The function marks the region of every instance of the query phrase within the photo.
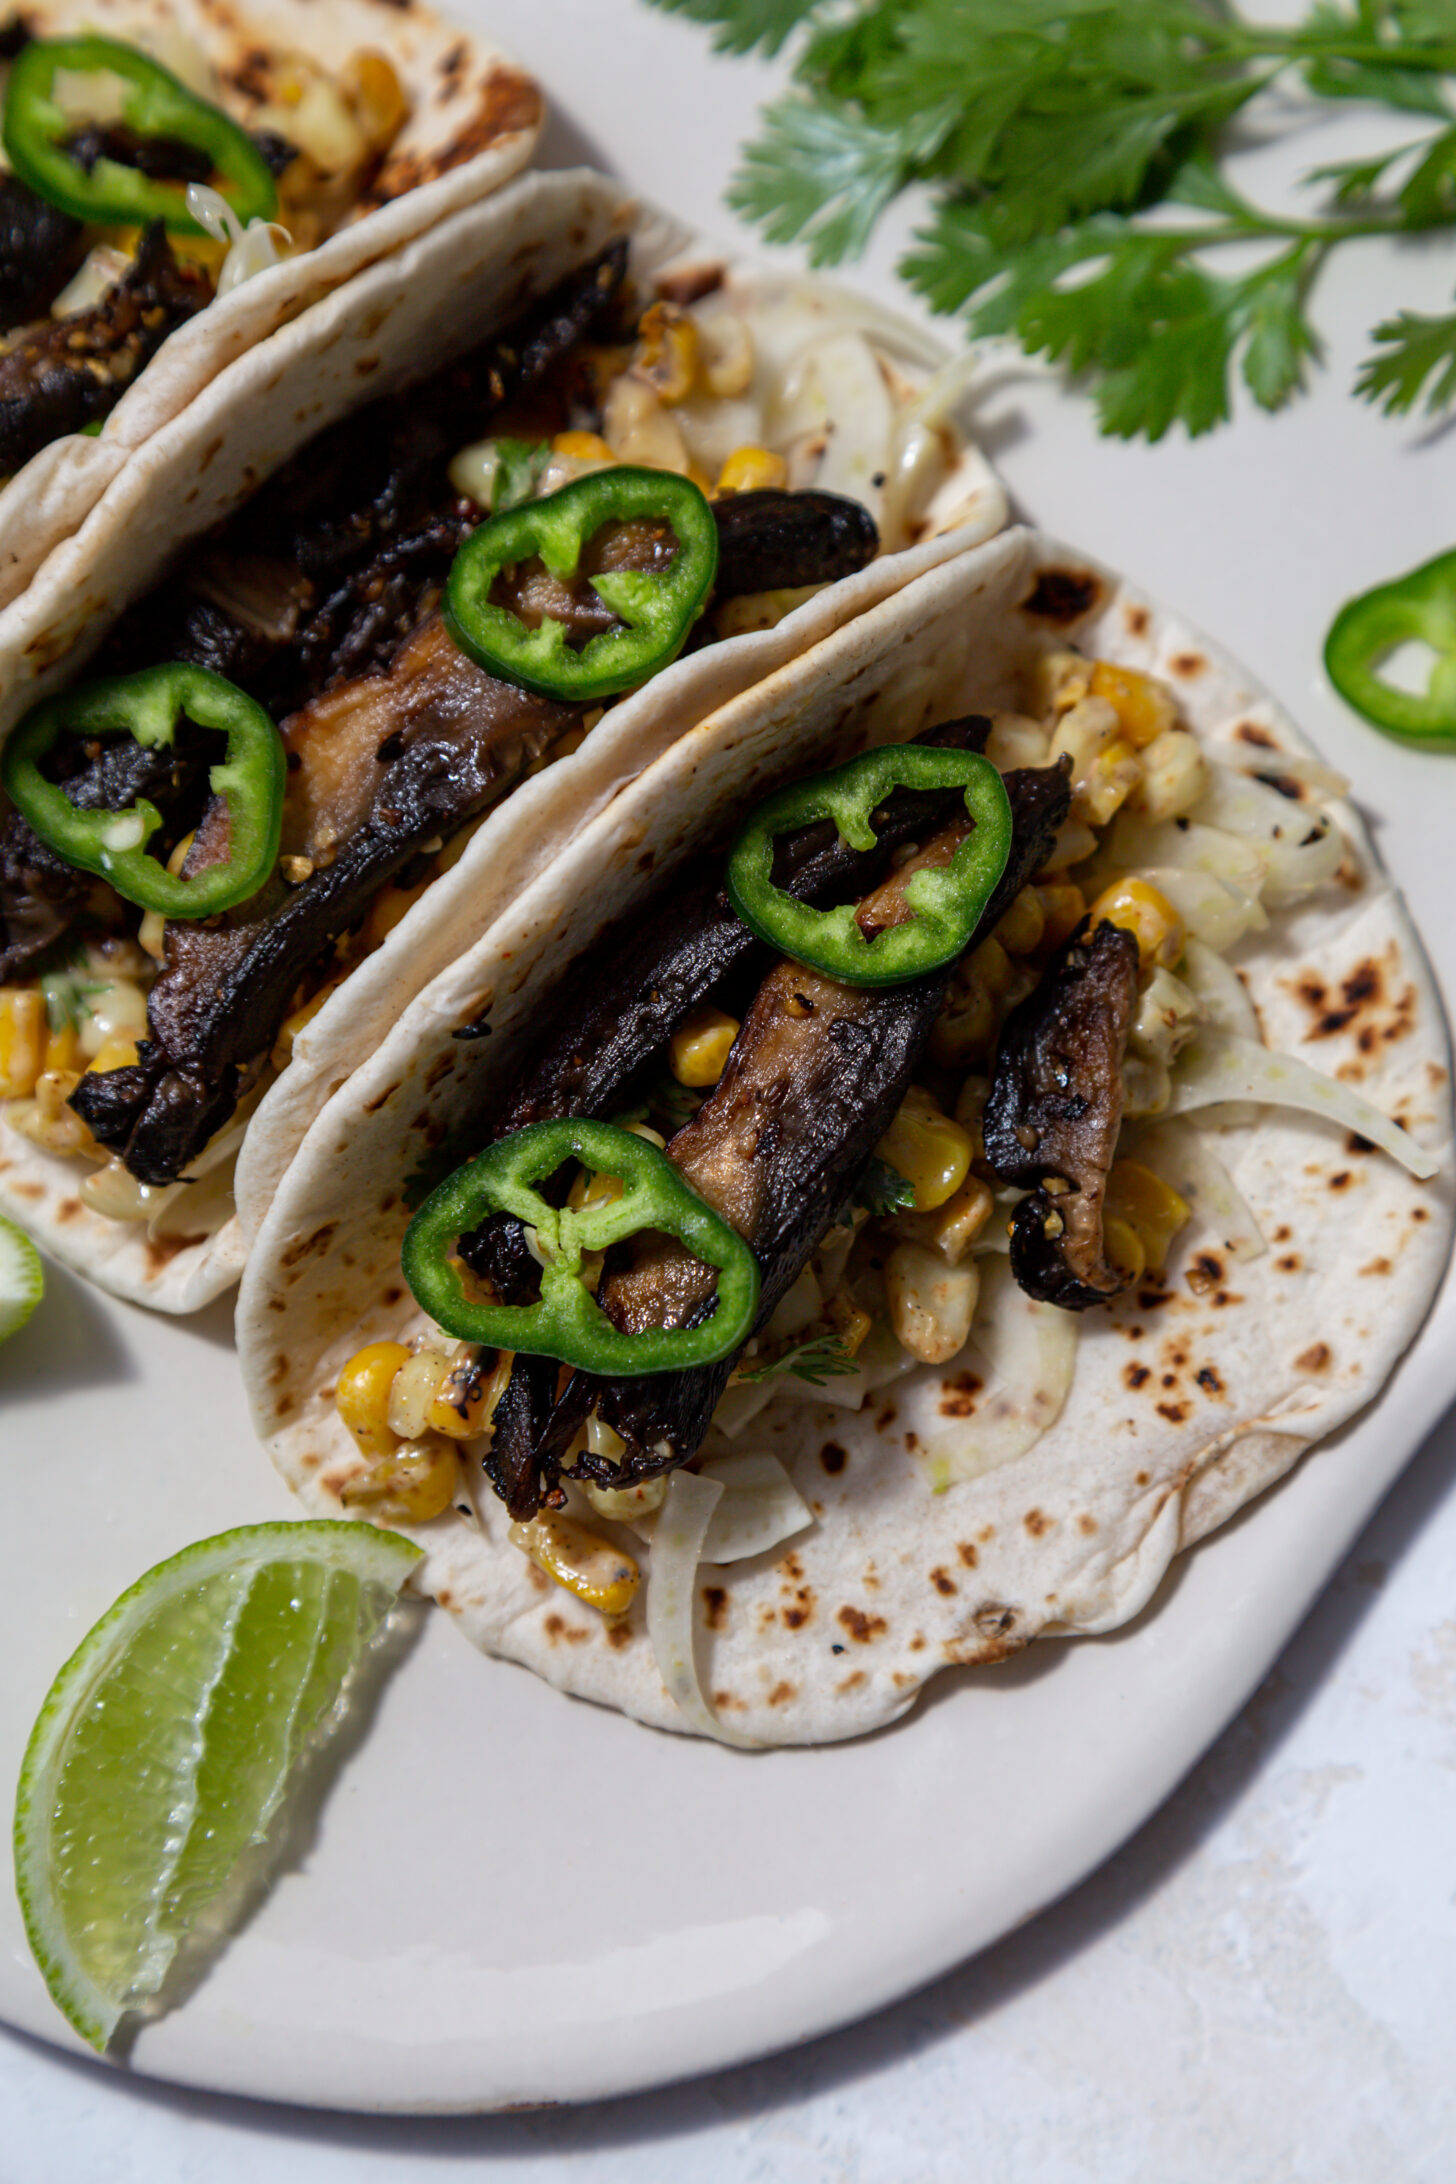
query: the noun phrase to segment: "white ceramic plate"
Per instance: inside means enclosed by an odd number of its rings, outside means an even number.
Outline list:
[[[1002,1668],[945,1678],[904,1726],[857,1745],[750,1757],[641,1730],[474,1655],[439,1620],[429,1621],[326,1805],[316,1838],[185,2008],[141,2034],[131,2067],[186,2083],[324,2105],[423,2111],[590,2098],[660,2083],[810,2037],[924,1982],[1058,1896],[1139,1825],[1247,1695],[1456,1386],[1456,1295],[1449,1281],[1421,1338],[1374,1411],[1182,1567],[1138,1626],[1108,1641],[1038,1647]],[[1338,599],[1451,543],[1456,437],[1428,447],[1355,407],[1344,392],[1362,328],[1398,304],[1438,309],[1450,275],[1373,253],[1326,296],[1333,371],[1302,409],[1188,446],[1125,449],[1094,440],[1087,410],[1037,377],[1009,377],[988,407],[998,458],[1032,517],[1125,570],[1239,652],[1357,781],[1451,993],[1456,983],[1456,900],[1447,769],[1361,731],[1320,687],[1317,642]],[[42,1312],[0,1361],[0,1470],[11,1551],[0,1603],[0,1781],[12,1782],[29,1725],[56,1667],[110,1600],[149,1563],[212,1530],[291,1512],[249,1439],[223,1307],[183,1326],[110,1304],[57,1270]],[[718,192],[766,72],[711,63],[703,34],[619,0],[534,0],[499,23],[582,130],[557,130],[563,158],[587,147],[689,219],[723,230]],[[0,2018],[65,2044],[6,1890],[0,1908]],[[1314,156],[1346,156],[1356,141],[1341,122]],[[883,251],[866,279],[894,300]]]

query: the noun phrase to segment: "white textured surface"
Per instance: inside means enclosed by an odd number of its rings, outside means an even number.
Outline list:
[[[68,2184],[240,2184],[257,2176],[316,2184],[378,2176],[403,2184],[464,2170],[593,2184],[675,2184],[684,2174],[760,2183],[921,2184],[999,2173],[1069,2184],[1445,2184],[1456,2134],[1449,2037],[1456,1992],[1451,1811],[1456,1748],[1456,1420],[1420,1456],[1250,1706],[1161,1814],[1077,1894],[967,1968],[863,2026],[782,2058],[664,2094],[571,2114],[436,2123],[311,2117],[117,2081],[15,2035],[0,2036],[0,2180]],[[1420,920],[1439,944],[1450,930],[1452,772],[1439,762],[1396,749],[1358,728],[1320,686],[1317,643],[1338,599],[1452,542],[1456,518],[1456,434],[1430,440],[1369,415],[1345,393],[1366,326],[1393,307],[1444,308],[1455,262],[1449,244],[1411,255],[1353,251],[1320,296],[1331,358],[1313,396],[1280,421],[1254,417],[1202,444],[1129,449],[1096,441],[1086,410],[1011,362],[990,405],[996,454],[1030,515],[1123,568],[1212,630],[1270,684],[1356,783]],[[545,76],[562,111],[587,118],[588,147],[689,219],[724,227],[716,195],[769,73],[739,63],[709,72],[703,35],[617,0],[526,0],[495,11],[503,37]],[[965,1837],[967,1858],[997,1814],[994,1782],[977,1812],[920,1810],[916,1826]],[[1338,116],[1303,148],[1312,163],[1363,144],[1360,117]],[[556,154],[580,157],[581,139],[558,127]],[[914,1858],[914,1838],[885,1844],[885,1858]],[[889,295],[885,249],[868,276]]]

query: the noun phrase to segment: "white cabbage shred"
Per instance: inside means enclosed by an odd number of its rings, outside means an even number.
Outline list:
[[[935,1490],[978,1477],[1024,1455],[1060,1415],[1072,1384],[1080,1323],[1076,1314],[1031,1298],[1016,1284],[1008,1262],[989,1255],[981,1261],[981,1297],[966,1355],[977,1355],[987,1371],[987,1384],[971,1417],[953,1439],[933,1444],[927,1452]]]
[[[1222,1160],[1212,1148],[1205,1133],[1189,1123],[1159,1123],[1142,1148],[1151,1167],[1189,1202],[1197,1222],[1237,1261],[1248,1261],[1266,1254],[1268,1246],[1254,1214]]]
[[[1291,1054],[1272,1051],[1254,1041],[1211,1028],[1201,1032],[1178,1064],[1169,1112],[1176,1115],[1233,1100],[1249,1100],[1325,1116],[1382,1148],[1419,1180],[1435,1176],[1441,1164],[1405,1130],[1345,1083],[1316,1071]]]
[[[723,1495],[712,1515],[702,1549],[702,1561],[717,1565],[743,1560],[768,1550],[806,1528],[814,1520],[780,1459],[765,1453],[737,1453],[704,1462],[700,1475],[723,1486]]]
[[[186,193],[187,209],[202,228],[217,241],[231,245],[218,274],[215,293],[218,298],[292,254],[292,238],[288,230],[279,224],[254,217],[245,230],[226,198],[206,184],[189,184]]]
[[[699,1733],[735,1747],[757,1748],[758,1741],[736,1732],[717,1716],[699,1681],[695,1657],[696,1574],[710,1526],[725,1489],[722,1482],[681,1470],[674,1472],[652,1536],[646,1594],[646,1623],[661,1679],[686,1722]]]

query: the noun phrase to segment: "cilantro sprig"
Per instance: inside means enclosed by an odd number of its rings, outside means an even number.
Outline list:
[[[714,28],[719,50],[773,54],[793,40],[795,89],[765,111],[763,133],[746,148],[729,200],[777,243],[801,241],[819,266],[860,254],[886,208],[912,183],[929,186],[932,211],[900,271],[937,312],[962,314],[974,335],[1002,335],[1089,378],[1105,433],[1157,440],[1177,422],[1196,435],[1228,419],[1235,373],[1262,407],[1277,411],[1299,390],[1322,347],[1308,308],[1314,283],[1333,250],[1357,237],[1406,235],[1456,225],[1456,0],[1321,0],[1293,27],[1247,21],[1221,0],[652,0]],[[1233,188],[1218,164],[1236,115],[1279,79],[1297,80],[1314,99],[1369,101],[1418,118],[1419,130],[1389,155],[1315,170],[1306,178],[1324,200],[1315,218],[1280,217]],[[1356,391],[1394,411],[1456,401],[1456,319],[1403,314],[1373,331],[1377,349],[1358,374]]]
[[[859,1369],[841,1338],[832,1331],[801,1341],[764,1364],[739,1369],[737,1377],[742,1381],[758,1383],[788,1372],[813,1386],[822,1386],[827,1379],[853,1374]]]

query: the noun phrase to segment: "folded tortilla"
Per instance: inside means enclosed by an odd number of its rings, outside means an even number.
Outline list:
[[[487,37],[447,20],[416,0],[334,0],[308,8],[280,0],[171,0],[159,29],[159,11],[144,0],[36,0],[23,9],[26,26],[38,38],[97,32],[126,42],[179,33],[207,59],[220,83],[220,104],[245,127],[271,102],[278,69],[294,54],[335,72],[363,48],[387,54],[411,104],[408,118],[355,212],[322,244],[244,282],[174,333],[94,437],[70,434],[41,450],[0,492],[0,610],[16,601],[54,546],[75,534],[132,452],[181,411],[220,371],[312,305],[458,208],[484,197],[528,164],[546,113],[539,87]]]
[[[483,340],[626,228],[632,234],[632,272],[642,283],[704,257],[707,247],[672,220],[625,203],[614,184],[580,171],[525,177],[489,200],[464,209],[234,361],[132,457],[75,537],[56,550],[12,615],[0,618],[0,737],[40,697],[76,678],[118,614],[155,585],[186,545],[210,531],[315,433],[362,402],[390,392]],[[81,1170],[0,1126],[0,1207],[59,1257],[116,1294],[172,1312],[194,1311],[232,1283],[286,1166],[322,1104],[378,1046],[413,995],[465,951],[582,827],[676,740],[908,582],[999,529],[1005,518],[1005,493],[984,458],[969,444],[932,505],[931,534],[817,593],[771,628],[732,637],[685,656],[610,710],[577,750],[528,779],[491,811],[452,871],[433,885],[300,1033],[290,1065],[271,1085],[249,1121],[236,1168],[237,1215],[213,1235],[158,1234],[93,1213],[75,1194]],[[829,284],[729,267],[726,293],[809,296],[829,327],[857,306]],[[886,318],[883,332],[925,370],[942,355],[911,327]]]
[[[1453,1217],[1449,1170],[1423,1184],[1336,1122],[1265,1108],[1213,1141],[1268,1240],[1263,1256],[1236,1259],[1207,1225],[1186,1229],[1158,1281],[1079,1319],[1074,1374],[1061,1414],[1038,1438],[1005,1430],[1055,1397],[1037,1371],[998,1376],[976,1339],[949,1366],[917,1368],[852,1411],[788,1384],[730,1446],[780,1457],[815,1520],[783,1547],[697,1576],[695,1637],[700,1684],[733,1734],[772,1744],[829,1742],[894,1721],[941,1668],[1000,1660],[1039,1635],[1112,1631],[1145,1607],[1175,1554],[1224,1522],[1375,1396],[1420,1325],[1447,1257]],[[330,1401],[339,1370],[362,1343],[425,1330],[398,1268],[405,1180],[442,1143],[466,1144],[483,1096],[526,1061],[564,969],[726,827],[769,788],[869,744],[908,738],[948,716],[1017,707],[1021,675],[1040,648],[1062,643],[1166,678],[1200,739],[1251,753],[1268,772],[1309,748],[1273,700],[1208,642],[1098,565],[1018,529],[929,573],[685,737],[601,816],[481,942],[424,991],[394,1033],[316,1120],[263,1225],[239,1301],[240,1354],[260,1436],[312,1514],[339,1516],[338,1489],[362,1462]],[[1447,1034],[1429,968],[1402,904],[1352,807],[1333,807],[1348,847],[1336,879],[1232,950],[1270,1044],[1357,1088],[1434,1152],[1450,1152],[1451,1096]],[[414,1532],[428,1553],[419,1582],[482,1648],[658,1728],[687,1728],[657,1670],[640,1591],[627,1620],[611,1625],[546,1578],[509,1542],[504,1508],[479,1478],[473,1516],[452,1512]],[[488,1007],[494,1036],[476,1045],[451,1036]],[[650,1569],[651,1547],[587,1514]]]

